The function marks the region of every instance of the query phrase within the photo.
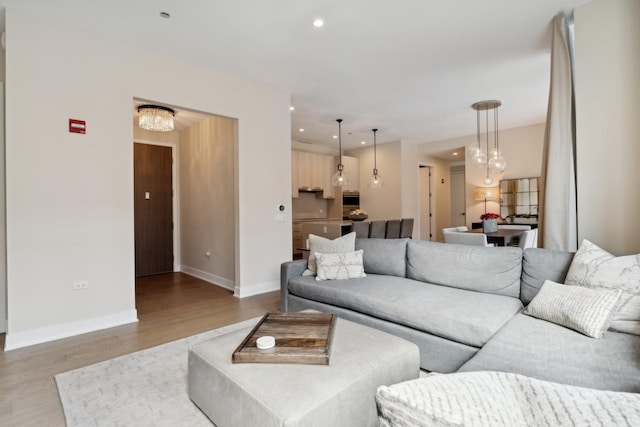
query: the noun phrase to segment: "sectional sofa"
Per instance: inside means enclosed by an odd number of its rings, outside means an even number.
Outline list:
[[[563,283],[574,254],[544,249],[522,249],[514,247],[478,247],[401,239],[356,239],[355,250],[362,250],[365,277],[342,280],[316,280],[316,276],[303,274],[307,267],[307,260],[300,260],[283,263],[281,267],[281,309],[288,312],[309,309],[335,313],[340,316],[402,337],[418,345],[421,355],[421,366],[424,370],[442,373],[477,371],[502,371],[554,382],[597,389],[640,393],[640,336],[607,330],[601,338],[592,338],[562,326],[523,314],[523,308],[531,302],[547,279]]]

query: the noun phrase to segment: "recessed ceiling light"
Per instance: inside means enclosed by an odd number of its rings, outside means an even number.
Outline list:
[[[314,27],[319,28],[323,27],[324,23],[323,19],[319,18],[315,18],[317,19],[314,19],[313,24]]]
[[[290,106],[290,111],[294,111],[295,109],[295,107],[294,106]]]
[[[168,19],[172,16],[167,12],[160,12],[160,14],[159,15],[163,18]]]
[[[458,152],[453,152],[452,154],[455,156],[459,155],[458,154]]]
[[[361,145],[365,145],[366,143],[366,141],[361,141]]]
[[[334,136],[331,138],[336,139],[339,137],[337,135],[332,135]]]
[[[304,129],[302,128],[299,129],[300,132],[304,132]]]

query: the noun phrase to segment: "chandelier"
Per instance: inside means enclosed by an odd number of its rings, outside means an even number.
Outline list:
[[[175,111],[167,107],[155,105],[141,105],[138,107],[139,119],[139,126],[140,128],[152,131],[174,131],[174,121]]]
[[[467,147],[467,151],[472,164],[481,167],[486,167],[486,175],[482,182],[486,185],[491,185],[493,182],[490,172],[497,174],[503,173],[507,168],[507,164],[506,160],[502,155],[499,148],[498,107],[502,106],[500,100],[488,100],[474,103],[472,107],[477,113],[477,142]],[[493,148],[490,152],[489,143],[489,110],[493,110]],[[481,111],[485,111],[485,141],[486,143],[484,151],[481,142]]]

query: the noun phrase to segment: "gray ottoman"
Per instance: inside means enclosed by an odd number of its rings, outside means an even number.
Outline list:
[[[419,348],[410,342],[386,333],[338,318],[335,328],[330,362],[328,366],[312,365],[231,363],[231,354],[249,332],[249,328],[215,338],[193,346],[188,353],[188,387],[190,399],[219,427],[280,426],[378,426],[375,396],[378,385],[389,385],[419,377]]]

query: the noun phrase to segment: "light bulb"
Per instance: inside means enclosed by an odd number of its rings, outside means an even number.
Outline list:
[[[338,170],[333,176],[332,179],[332,185],[341,187],[349,184],[349,182],[347,174],[343,171]]]
[[[483,182],[485,185],[489,185],[493,184],[493,178],[491,176],[487,175],[483,180]]]
[[[374,170],[374,174],[370,177],[370,181],[368,187],[372,189],[375,189],[383,187],[383,181],[380,175],[375,172]]]
[[[506,160],[503,156],[499,155],[497,155],[489,159],[488,167],[489,165],[489,167],[493,172],[498,174],[504,172],[507,168],[507,164]]]
[[[472,164],[478,166],[482,166],[486,165],[487,161],[487,157],[486,152],[479,148],[477,144],[472,144],[467,147],[467,152]]]

